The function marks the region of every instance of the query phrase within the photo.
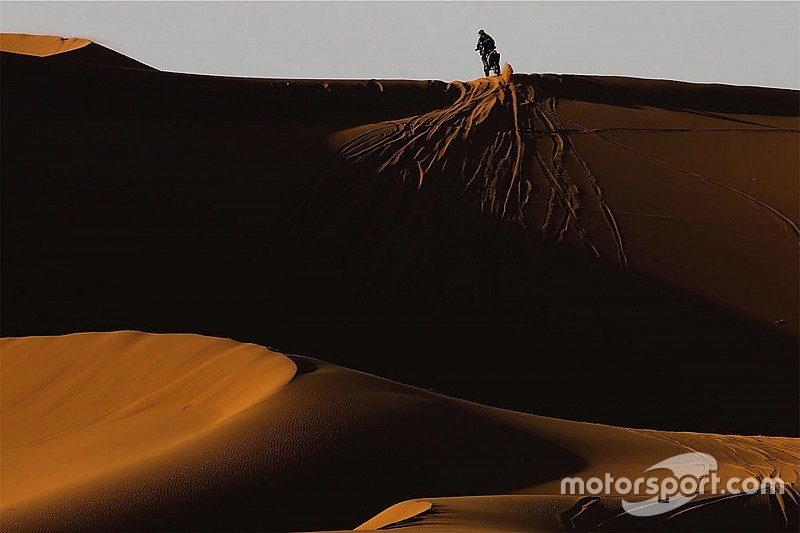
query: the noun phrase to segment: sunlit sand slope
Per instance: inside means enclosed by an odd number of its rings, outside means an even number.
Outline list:
[[[90,40],[78,38],[66,38],[53,36],[4,33],[0,35],[0,50],[7,52],[44,57],[67,52],[81,48],[91,44]]]
[[[153,70],[150,66],[86,39],[39,35],[3,33],[0,36],[0,51],[10,53],[45,58],[49,61],[57,61],[78,62],[109,66]]]
[[[485,494],[557,495],[562,476],[637,476],[653,464],[690,450],[716,456],[720,477],[781,475],[789,483],[797,481],[798,443],[796,439],[728,436],[636,430],[553,419],[492,408],[450,398],[307,358],[283,356],[257,346],[192,335],[149,335],[135,331],[2,340],[3,465],[2,522],[7,531],[126,530],[232,530],[287,531],[356,527],[392,504],[425,495],[445,497]],[[503,524],[521,520],[512,502],[534,510],[533,523],[548,523],[574,507],[576,501],[554,500],[559,506],[551,507],[548,498],[455,500],[435,499],[401,506],[399,515],[452,517],[452,525],[466,525],[473,505],[481,519]],[[765,516],[779,523],[796,503],[772,499]],[[751,508],[746,504],[738,512],[746,519]]]
[[[136,332],[119,332],[102,334],[78,334],[61,337],[13,338],[2,340],[2,493],[4,510],[47,493],[55,493],[120,472],[141,461],[169,453],[178,446],[208,432],[213,432],[227,420],[269,397],[289,382],[295,374],[295,365],[286,357],[257,346],[192,335],[153,335]]]
[[[717,531],[721,532],[748,531],[758,532],[775,531],[797,531],[798,489],[795,485],[787,487],[785,495],[760,494],[731,496],[703,497],[675,510],[657,516],[644,518],[625,514],[619,497],[533,496],[478,496],[454,498],[435,498],[407,501],[392,507],[357,528],[358,531],[386,531],[446,533],[451,531],[462,533],[502,533],[615,531]]]

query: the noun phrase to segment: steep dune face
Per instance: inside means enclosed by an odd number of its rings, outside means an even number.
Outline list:
[[[252,345],[191,335],[150,335],[131,331],[3,340],[3,458],[2,525],[7,531],[212,530],[291,531],[397,525],[434,525],[464,528],[494,525],[497,530],[530,530],[533,525],[560,523],[580,510],[577,500],[557,497],[562,476],[636,476],[658,461],[693,450],[715,456],[721,477],[780,475],[788,484],[797,483],[798,439],[741,437],[636,430],[566,421],[496,409],[431,393],[312,359],[280,355]],[[788,496],[779,503],[774,496],[752,508],[750,500],[738,499],[732,509],[745,523],[788,524],[798,504]],[[606,504],[598,501],[577,523],[593,528],[592,517],[613,515],[613,494],[610,512],[594,513]],[[420,499],[368,521],[384,508],[411,498]],[[478,494],[528,495],[490,498],[441,498],[435,496],[472,496]]]
[[[614,78],[514,74],[462,83],[227,79],[2,54],[3,330],[7,336],[132,328],[229,336],[319,357],[401,381],[492,404],[557,416],[633,426],[785,435],[798,433],[798,324],[797,249],[798,92]],[[760,383],[771,383],[777,392],[768,417],[757,402],[743,402]],[[486,353],[502,353],[508,364],[484,364]]]

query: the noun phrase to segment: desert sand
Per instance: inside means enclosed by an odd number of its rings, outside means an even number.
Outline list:
[[[765,527],[796,527],[800,442],[796,439],[637,430],[554,419],[492,408],[414,388],[306,357],[284,355],[253,345],[194,335],[156,335],[129,331],[2,339],[3,521],[8,530],[246,530],[277,531],[340,528],[378,529],[387,525],[474,530],[527,531],[545,524],[578,523],[578,530],[589,530],[606,521],[633,531],[649,523],[615,516],[613,503],[596,502],[577,519],[574,515],[590,501],[557,494],[563,476],[635,476],[664,458],[695,450],[714,455],[722,478],[779,475],[792,486],[787,494],[743,496],[733,501],[698,501],[669,520],[678,529],[755,523]],[[451,497],[414,500],[377,514],[385,506],[432,493]],[[661,524],[667,517],[658,516],[651,523]]]
[[[799,120],[797,91],[648,80],[541,74],[451,82],[244,79],[180,74],[130,67],[123,56],[95,44],[45,58],[2,52],[3,160],[4,335],[16,336],[127,329],[222,336],[303,354],[487,404],[560,417],[620,425],[728,433],[798,435],[798,267],[797,213]],[[740,393],[766,382],[777,392],[767,417],[757,402],[743,402]],[[483,353],[501,350],[516,370],[477,364]],[[562,401],[562,382],[551,376],[568,376],[573,400]],[[90,48],[107,51],[101,60],[74,55]],[[681,389],[667,410],[659,393]]]
[[[4,52],[8,52],[39,57],[45,57],[76,50],[87,46],[93,44],[90,40],[78,38],[65,38],[45,35],[13,34],[4,33],[0,35],[0,47]]]
[[[470,81],[296,80],[229,78],[162,72],[88,40],[4,34],[1,40],[2,170],[2,466],[0,520],[7,531],[125,530],[295,531],[400,529],[409,531],[794,530],[798,528],[798,408],[800,123],[798,91],[622,78],[513,73]],[[636,476],[657,462],[689,451],[714,455],[722,478],[779,475],[790,484],[786,495],[704,496],[672,512],[643,520],[623,513],[619,494],[595,498],[559,495],[562,476]]]

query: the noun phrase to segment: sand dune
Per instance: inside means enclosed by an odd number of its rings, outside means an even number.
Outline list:
[[[78,38],[70,38],[42,35],[16,34],[4,33],[0,35],[0,50],[13,53],[43,57],[72,51],[93,44],[90,40]]]
[[[150,66],[86,39],[57,37],[52,36],[0,33],[0,51],[43,58],[49,61],[86,63],[106,66],[154,70]]]
[[[34,495],[55,491],[125,468],[132,462],[161,453],[205,432],[268,397],[292,379],[296,366],[287,358],[258,347],[224,340],[180,335],[153,336],[135,332],[121,332],[100,335],[78,334],[58,338],[2,339],[3,505],[11,506]]]
[[[152,331],[186,331],[241,339],[321,358],[405,382],[496,405],[555,416],[631,426],[742,433],[798,435],[798,267],[797,210],[800,124],[796,91],[620,78],[521,74],[463,82],[292,80],[219,78],[159,72],[76,55],[93,45],[43,58],[4,52],[2,58],[4,334],[15,336],[134,328]],[[731,391],[745,391],[769,382],[778,393],[768,418],[755,403],[732,401]],[[516,370],[478,363],[485,353],[500,350]],[[569,376],[573,398],[564,402],[561,382],[552,375]],[[662,396],[670,394],[675,403],[664,409]],[[43,50],[35,37],[26,47]],[[674,398],[673,390],[693,391]]]
[[[284,356],[256,346],[192,335],[152,335],[135,332],[118,332],[2,340],[3,388],[3,521],[8,530],[246,530],[279,531],[383,526],[387,524],[475,526],[494,523],[498,532],[517,522],[522,531],[534,524],[551,524],[574,512],[579,498],[557,498],[561,476],[592,476],[606,472],[633,477],[660,460],[693,450],[716,456],[721,477],[779,473],[787,483],[797,482],[800,445],[797,439],[729,436],[637,430],[566,421],[496,409],[431,393],[312,359]],[[785,497],[783,512],[773,496],[769,502],[734,506],[743,524],[753,512],[755,524],[790,524],[798,501]],[[477,494],[513,494],[518,496],[422,499],[366,520],[394,503],[423,495],[456,496]],[[702,523],[717,507],[705,506],[690,513]],[[608,518],[615,507],[609,509],[590,515]]]
[[[357,167],[369,166],[380,177],[389,177],[472,203],[478,211],[517,223],[539,235],[544,241],[569,242],[589,255],[615,263],[622,269],[632,269],[732,308],[766,327],[776,327],[776,319],[785,318],[783,328],[798,333],[797,285],[798,205],[798,117],[701,112],[654,106],[627,108],[556,98],[520,76],[511,83],[497,77],[466,83],[452,82],[461,94],[456,102],[449,107],[368,130],[339,146],[339,156]],[[697,266],[734,258],[738,259],[711,276]],[[748,275],[762,280],[757,284],[741,284]],[[334,200],[345,204],[344,192]]]
[[[355,529],[361,531],[447,532],[524,533],[534,531],[775,531],[796,529],[797,519],[790,514],[784,516],[777,498],[759,494],[736,497],[702,498],[680,509],[660,516],[643,519],[625,515],[618,498],[609,498],[561,496],[480,496],[453,498],[437,498],[409,501],[396,505]],[[787,513],[797,513],[797,488],[790,487],[791,494],[787,497]],[[747,506],[749,512],[741,513],[742,506]]]
[[[798,197],[800,184],[800,111],[797,91],[594,76],[513,73],[470,81],[295,80],[228,78],[161,72],[95,43],[79,39],[3,34],[0,103],[3,259],[0,520],[3,531],[298,531],[327,530],[487,531],[798,530],[799,394],[797,345],[800,325]],[[703,496],[650,519],[630,515],[620,492],[594,498],[559,494],[562,477],[640,476],[651,465],[687,453],[713,455],[721,478],[781,476],[790,486],[785,495]]]

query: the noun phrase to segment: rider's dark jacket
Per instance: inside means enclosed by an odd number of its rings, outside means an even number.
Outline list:
[[[486,56],[492,51],[496,49],[495,41],[488,33],[484,33],[479,35],[476,50],[480,52],[481,56]]]

